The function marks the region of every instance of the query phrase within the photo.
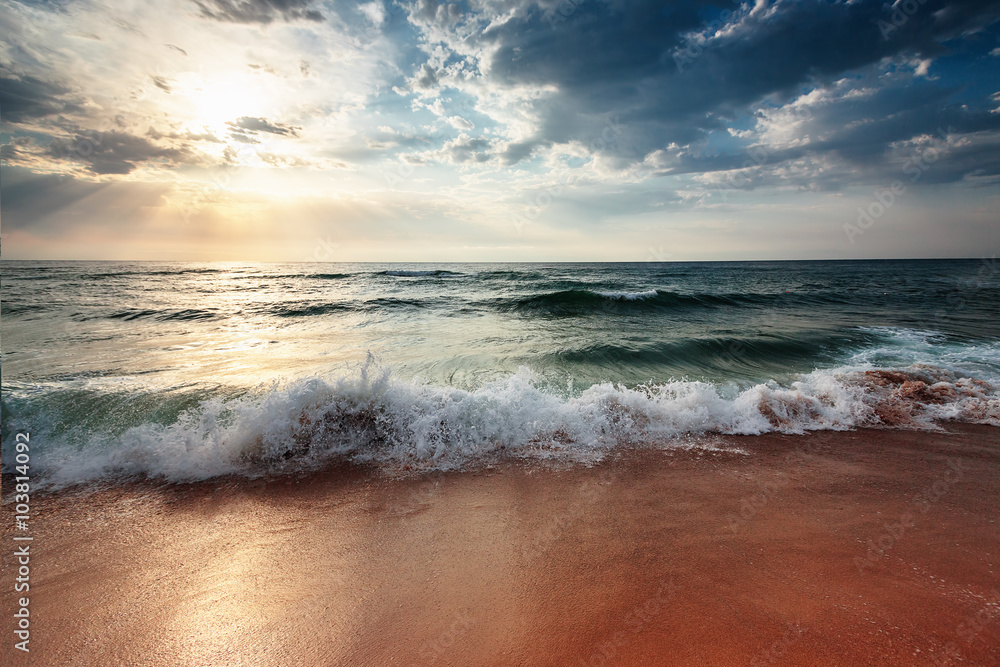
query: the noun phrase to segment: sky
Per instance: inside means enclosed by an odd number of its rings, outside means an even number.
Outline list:
[[[302,0],[0,0],[0,220],[4,258],[275,261],[648,261],[996,256],[1000,240],[1000,2],[924,0],[889,2],[766,1],[474,0],[467,2],[376,0],[367,3]]]

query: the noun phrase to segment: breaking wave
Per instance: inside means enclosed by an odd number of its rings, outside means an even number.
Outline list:
[[[528,369],[469,391],[398,379],[371,360],[355,374],[335,380],[309,379],[251,394],[226,396],[141,395],[128,398],[60,390],[5,397],[4,439],[15,429],[31,424],[32,440],[45,443],[32,458],[48,484],[59,486],[99,479],[155,478],[173,482],[200,480],[224,474],[258,475],[300,472],[336,460],[373,465],[392,472],[418,469],[455,469],[503,458],[596,461],[616,447],[652,444],[671,446],[689,435],[787,433],[867,427],[937,428],[938,422],[952,420],[1000,426],[1000,392],[991,382],[923,364],[901,369],[843,367],[813,371],[783,385],[774,381],[746,386],[680,380],[631,388],[602,382],[576,394],[551,391]],[[87,410],[86,420],[73,411]],[[4,459],[5,472],[14,464]]]

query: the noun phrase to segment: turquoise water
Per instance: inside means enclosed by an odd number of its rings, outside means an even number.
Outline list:
[[[959,395],[912,409],[919,425],[947,418],[993,423],[1000,369],[1000,277],[994,259],[912,261],[586,264],[193,264],[97,262],[3,262],[2,279],[3,438],[25,427],[50,444],[39,456],[48,476],[67,480],[138,474],[179,479],[342,456],[360,460],[454,467],[504,451],[526,456],[596,456],[623,443],[695,433],[847,428],[879,422],[875,403],[886,398],[859,374],[876,369],[903,370],[929,385],[959,382]],[[813,401],[817,406],[775,421],[772,402],[786,406]],[[976,397],[961,388],[963,379],[985,388]]]

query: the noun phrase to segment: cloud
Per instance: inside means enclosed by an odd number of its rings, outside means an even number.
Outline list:
[[[373,2],[362,4],[357,7],[358,11],[363,15],[375,26],[381,26],[389,16],[382,2]]]
[[[768,145],[771,167],[783,160],[797,160],[818,153],[861,176],[863,163],[886,165],[895,144],[949,124],[969,133],[995,127],[986,99],[952,101],[958,90],[954,80],[930,76],[934,61],[962,48],[956,41],[993,27],[1000,17],[1000,5],[982,0],[951,4],[940,0],[926,0],[896,28],[892,6],[871,2],[833,3],[793,0],[739,5],[728,11],[712,0],[669,4],[648,0],[580,4],[484,0],[482,13],[437,21],[443,5],[419,4],[410,17],[422,31],[427,58],[413,81],[417,88],[453,87],[479,100],[477,108],[505,127],[509,141],[499,158],[510,166],[540,153],[581,146],[612,169],[646,171],[643,165],[672,153],[678,156],[669,171],[674,174],[731,169],[745,160],[744,152],[753,146]],[[769,146],[774,127],[743,129],[766,109],[781,109],[809,91],[835,90],[836,96],[804,128],[798,146]],[[446,151],[452,160],[470,155],[454,144]],[[881,91],[866,101],[852,95],[872,87]],[[710,144],[719,155],[696,157]],[[894,28],[887,36],[879,21],[889,21]],[[616,117],[617,131],[609,136],[608,123]]]
[[[551,142],[540,140],[526,140],[528,141],[514,142],[509,143],[501,155],[502,162],[507,165],[512,165],[528,158],[540,147],[546,147],[551,145]]]
[[[305,167],[317,169],[349,169],[349,167],[345,162],[326,160],[312,160],[304,158],[300,156],[279,154],[269,152],[257,151],[256,154],[262,162],[273,167]]]
[[[213,164],[248,166],[244,187],[256,197],[262,173],[275,190],[320,198],[358,192],[375,203],[396,196],[402,212],[417,195],[449,202],[454,220],[477,219],[508,235],[510,214],[549,191],[561,193],[525,234],[553,240],[541,230],[597,230],[611,221],[641,231],[677,223],[676,211],[734,215],[735,204],[718,200],[720,188],[749,210],[765,198],[785,212],[807,197],[847,200],[856,186],[866,195],[903,175],[904,164],[934,147],[933,162],[916,184],[932,193],[985,202],[1000,181],[1000,93],[994,73],[1000,4],[984,0],[904,2],[799,0],[655,2],[651,0],[474,0],[465,3],[424,0],[185,0],[153,6],[116,5],[113,18],[94,0],[66,4],[14,4],[0,10],[4,65],[0,85],[4,166],[77,176],[78,185],[40,180],[32,192],[84,192],[87,181],[163,183],[187,193]],[[384,172],[410,174],[387,188]],[[322,172],[339,167],[334,185]],[[219,204],[220,220],[232,212]]]
[[[421,89],[430,89],[435,87],[438,85],[439,81],[438,75],[430,65],[424,64],[419,75],[415,78],[415,85]]]
[[[781,184],[805,188],[835,189],[854,184],[888,182],[901,176],[901,167],[927,137],[976,135],[977,142],[994,143],[989,137],[1000,131],[1000,116],[985,110],[971,110],[965,105],[947,103],[951,91],[900,76],[844,81],[835,86],[805,95],[783,106],[764,106],[756,110],[755,128],[737,134],[756,141],[736,151],[697,151],[694,146],[677,146],[648,155],[644,164],[659,175],[708,174],[738,171],[728,179],[743,189]],[[978,155],[978,166],[970,154],[958,160],[958,153],[947,152],[941,155],[933,173],[934,182],[955,182],[978,169],[983,174],[994,173],[996,161],[984,153]],[[865,87],[865,83],[882,83],[881,87]],[[785,169],[785,163],[794,163],[794,168]]]
[[[306,167],[315,166],[311,161],[295,156],[290,156],[258,151],[257,154],[261,161],[269,165],[277,167]]]
[[[479,162],[486,162],[492,157],[490,141],[482,138],[472,138],[463,132],[457,138],[445,143],[441,154],[448,160],[454,163]]]
[[[150,77],[156,87],[169,94],[170,94],[172,90],[169,82],[165,78],[155,75],[151,75]]]
[[[226,123],[234,133],[244,133],[254,136],[260,132],[278,135],[297,137],[299,136],[299,131],[303,128],[294,126],[277,123],[273,123],[264,118],[248,117],[244,116],[234,121]]]
[[[20,123],[69,111],[76,108],[76,104],[62,98],[71,91],[65,86],[28,75],[20,76],[0,76],[0,112],[7,123]]]
[[[455,128],[461,130],[472,130],[475,126],[472,122],[462,117],[456,116],[452,116],[447,119],[450,125]]]
[[[301,20],[319,22],[325,19],[319,11],[310,8],[313,0],[193,0],[199,8],[201,15],[214,20],[234,23],[267,24],[277,21],[292,21]]]
[[[6,163],[16,162],[17,160],[19,152],[16,145],[13,143],[5,143],[0,146],[0,160]]]
[[[412,7],[413,15],[422,19],[442,25],[446,25],[453,24],[461,18],[462,14],[461,7],[456,3],[440,3],[435,0],[420,0]]]
[[[193,132],[189,131],[181,132],[160,132],[154,128],[150,128],[145,135],[154,140],[171,139],[183,142],[198,142],[223,143],[218,137],[209,132]]]
[[[48,146],[49,157],[83,164],[92,173],[98,175],[129,174],[141,164],[153,162],[159,162],[166,166],[176,166],[182,163],[197,163],[198,157],[187,148],[171,148],[158,146],[145,138],[118,131],[77,133],[68,139],[55,139]]]
[[[272,67],[268,65],[259,64],[255,63],[249,63],[248,66],[252,70],[265,72],[279,77],[279,73]]]

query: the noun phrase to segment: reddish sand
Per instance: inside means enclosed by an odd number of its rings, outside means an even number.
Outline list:
[[[31,653],[13,650],[11,532],[4,533],[4,643],[0,656],[4,665],[746,665],[823,665],[1000,664],[1000,446],[995,428],[951,425],[948,433],[880,431],[716,439],[721,447],[739,447],[749,453],[630,451],[594,468],[551,468],[514,464],[487,471],[443,474],[393,482],[356,469],[327,471],[302,480],[224,481],[165,487],[145,484],[87,494],[68,492],[34,498],[31,562]]]

